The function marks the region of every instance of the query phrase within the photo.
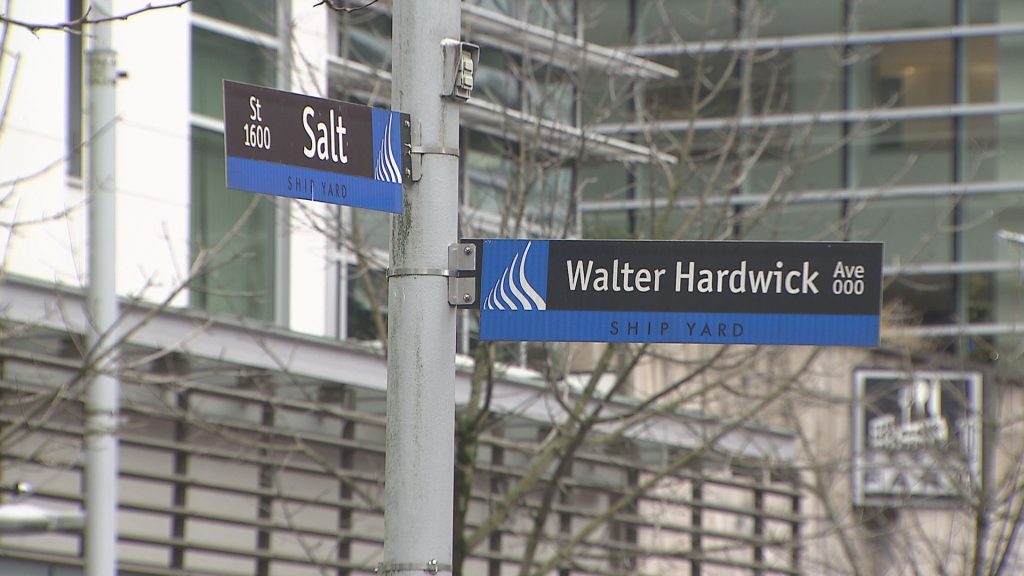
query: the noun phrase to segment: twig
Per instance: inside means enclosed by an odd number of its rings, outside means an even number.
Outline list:
[[[147,5],[134,10],[117,15],[93,18],[89,17],[92,6],[88,7],[79,18],[62,22],[49,24],[28,22],[12,18],[8,15],[0,14],[0,22],[25,28],[34,33],[41,30],[68,31],[78,30],[84,26],[115,21],[122,21],[145,12],[171,8],[180,8],[193,0],[178,0],[162,4],[147,3]]]
[[[363,5],[350,7],[340,6],[336,4],[335,0],[321,0],[313,5],[316,7],[326,4],[332,10],[344,13],[352,13],[369,7],[377,3],[378,0],[371,0]]]

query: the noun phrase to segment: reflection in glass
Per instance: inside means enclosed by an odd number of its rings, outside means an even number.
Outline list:
[[[198,0],[191,4],[193,12],[247,28],[269,34],[274,34],[276,26],[276,11],[275,0]]]
[[[191,209],[193,262],[201,256],[209,263],[191,286],[190,296],[192,305],[216,313],[224,313],[270,321],[273,315],[274,253],[273,245],[275,225],[273,200],[268,197],[226,189],[223,134],[193,127],[192,140],[192,196]]]
[[[265,86],[272,86],[274,82],[275,68],[275,57],[274,52],[256,45],[213,33],[193,26],[192,33],[192,112],[218,119],[223,119],[223,83],[225,79]]]

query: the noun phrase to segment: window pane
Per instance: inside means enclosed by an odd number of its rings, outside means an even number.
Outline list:
[[[638,20],[637,36],[640,43],[667,43],[684,41],[697,42],[704,40],[730,38],[734,36],[736,28],[736,12],[735,3],[716,0],[638,0],[637,6]]]
[[[777,191],[834,190],[842,187],[842,156],[838,144],[842,138],[840,125],[835,124],[797,126],[791,129],[780,128],[751,133],[751,140],[747,147],[754,150],[764,150],[750,168],[747,180],[741,184],[745,193],[761,194]]]
[[[82,177],[82,151],[83,137],[82,133],[83,107],[83,43],[81,31],[65,34],[67,41],[67,58],[68,62],[67,77],[68,86],[67,97],[67,151],[66,172],[69,176]],[[73,20],[82,16],[82,0],[68,0],[68,7],[69,20]]]
[[[839,76],[829,51],[810,50],[746,53],[723,52],[659,57],[654,60],[678,70],[679,78],[655,80],[645,83],[642,104],[645,115],[658,119],[688,119],[696,117],[732,117],[740,114],[753,115],[781,114],[795,111],[818,111],[837,107],[839,100]],[[744,60],[748,57],[752,59],[749,88],[744,88]]]
[[[225,185],[225,165],[223,136],[219,133],[193,128],[192,141],[192,217],[193,261],[203,251],[208,251],[209,266],[193,285],[191,291],[192,305],[214,312],[221,312],[270,321],[273,315],[274,242],[274,206],[271,198],[228,189]]]
[[[781,80],[776,101],[781,100],[788,103],[786,107],[794,112],[815,112],[836,110],[842,107],[841,93],[842,81],[841,70],[837,64],[840,57],[835,51],[818,48],[793,50],[787,61],[788,67],[785,74],[778,76],[776,80]],[[777,103],[772,109],[783,107]]]
[[[969,102],[975,103],[979,102],[983,103],[994,102],[996,98],[997,75],[996,38],[972,38],[966,40],[967,58],[967,98]]]
[[[883,299],[886,304],[898,304],[900,316],[912,324],[933,325],[955,324],[957,315],[954,299],[954,275],[904,275],[892,279],[884,286]],[[941,346],[948,346],[952,344],[952,340],[937,339],[932,341]]]
[[[338,12],[336,16],[337,50],[339,56],[390,71],[392,58],[391,54],[392,46],[392,20],[390,14],[369,10],[359,10],[351,13]]]
[[[983,261],[1002,261],[1018,267],[1024,258],[1024,244],[1019,240],[1024,232],[1024,193],[985,196],[964,199],[964,252],[966,260]],[[1006,323],[1020,323],[1024,318],[1024,290],[1022,286],[1024,275],[1021,271],[1012,269],[983,276],[988,282],[977,281],[978,286],[974,292],[969,292],[969,310],[972,315],[971,321],[988,321]]]
[[[619,0],[588,0],[581,11],[580,16],[586,41],[607,46],[621,46],[629,44],[632,33],[629,29],[631,8],[630,3]]]
[[[511,162],[508,158],[516,156],[511,143],[486,134],[475,132],[467,132],[463,142],[468,149],[465,167],[467,172],[465,198],[465,204],[471,209],[500,214],[504,212],[506,192],[512,187]]]
[[[473,2],[484,8],[508,15],[531,24],[566,34],[573,34],[573,24],[574,0],[477,0]]]
[[[953,0],[930,0],[925,4],[913,1],[873,0],[859,0],[851,3],[852,12],[851,17],[855,30],[865,31],[886,30],[949,26],[954,24]]]
[[[529,76],[525,84],[525,93],[524,112],[536,116],[553,120],[571,125],[575,124],[574,112],[575,108],[575,92],[573,79],[568,74],[556,67],[549,67],[533,62],[524,72]]]
[[[385,250],[389,248],[391,215],[383,212],[357,209],[351,211],[353,244],[355,250],[365,250],[375,248]]]
[[[553,30],[562,34],[574,35],[574,14],[575,0],[527,0],[521,3],[524,11],[518,16],[531,24]]]
[[[965,282],[967,299],[967,321],[971,323],[987,323],[996,321],[994,314],[994,303],[996,299],[995,289],[995,279],[996,275],[987,273],[969,274],[963,276]]]
[[[197,13],[266,33],[274,35],[276,27],[276,9],[274,0],[195,0],[192,4],[192,10]]]
[[[384,271],[364,269],[354,266],[349,266],[348,271],[347,333],[349,338],[364,340],[377,340],[382,338],[381,331],[386,331],[387,321],[387,308],[388,288]]]
[[[871,67],[871,86],[874,105],[889,105],[897,107],[910,107],[949,104],[954,101],[953,44],[950,40],[890,44],[879,47],[875,58],[864,64]],[[865,81],[862,73],[857,76],[858,83]]]
[[[788,36],[835,32],[841,30],[842,22],[842,8],[843,0],[802,0],[761,0],[760,18],[757,28],[758,36]]]
[[[744,224],[744,228],[748,230],[743,238],[749,240],[776,240],[809,241],[842,240],[843,235],[839,204],[834,203],[823,204],[791,204],[761,209],[754,207],[747,207],[740,214],[740,219]]]
[[[582,221],[583,237],[594,239],[614,239],[633,238],[635,226],[634,218],[626,211],[612,211],[608,212],[584,212]]]
[[[952,261],[952,221],[953,201],[948,198],[921,198],[923,199],[873,200],[865,206],[856,208],[851,220],[851,240],[864,241],[881,241],[885,243],[885,257],[888,264],[910,264],[948,262]]]
[[[608,163],[584,165],[580,167],[579,178],[583,201],[607,201],[629,199],[632,195],[633,185],[628,167],[618,164]]]
[[[629,216],[633,232],[629,237],[643,239],[674,240],[702,240],[710,238],[721,238],[721,235],[709,235],[703,222],[695,224],[696,220],[703,214],[703,210],[686,208],[669,205],[664,207],[640,209],[633,211]]]
[[[513,56],[495,49],[489,49],[485,48],[481,50],[479,65],[474,78],[474,92],[478,91],[481,96],[487,100],[514,109],[519,109],[521,105],[520,86],[512,71],[520,68],[513,59]]]
[[[686,119],[696,117],[712,117],[731,116],[736,113],[736,77],[737,63],[733,54],[712,54],[668,56],[652,58],[661,64],[675,68],[679,73],[678,79],[659,79],[648,82],[644,88],[642,105],[644,113],[654,119]]]
[[[528,197],[525,207],[527,220],[547,231],[551,235],[558,237],[565,233],[570,222],[569,209],[574,206],[572,199],[573,172],[571,168],[556,165],[548,166],[534,161],[529,168]]]
[[[860,126],[856,128],[869,134],[856,139],[852,146],[855,168],[856,185],[861,186],[878,186],[938,183],[951,181],[953,173],[952,133],[953,123],[949,117],[923,120],[899,121],[883,124],[876,123]]]
[[[274,52],[255,45],[193,27],[192,32],[192,112],[216,118],[223,118],[223,80],[227,79],[265,86],[272,86],[274,82],[275,68],[275,59]]]
[[[1000,149],[1004,147],[1010,149],[1021,149],[1024,135],[1019,133],[1013,134],[1001,133],[998,128],[1000,124],[1000,116],[984,116],[968,117],[963,119],[966,141],[966,168],[965,179],[972,181],[993,181],[999,178]],[[1000,138],[1012,137],[1005,147]]]
[[[988,24],[997,22],[999,12],[998,5],[1000,0],[967,0],[968,8],[968,24]]]

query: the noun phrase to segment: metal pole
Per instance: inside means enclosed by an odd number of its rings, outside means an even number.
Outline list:
[[[459,124],[459,105],[441,99],[442,39],[460,39],[461,16],[459,0],[395,0],[393,11],[393,65],[392,108],[411,114],[414,153],[422,150],[422,180],[405,184],[404,213],[393,219],[390,259],[386,463],[385,543],[381,574],[390,575],[450,574],[453,548],[455,311],[448,303],[446,270],[448,245],[457,240],[458,202],[458,166]]]
[[[291,266],[290,251],[291,247],[290,236],[290,208],[292,199],[279,197],[274,199],[275,207],[275,231],[274,286],[273,290],[274,310],[274,323],[288,329],[290,321],[290,270]],[[286,92],[291,90],[292,58],[291,42],[292,16],[292,0],[279,0],[276,4],[276,30],[278,42],[277,60],[275,70],[275,87]]]
[[[85,576],[114,576],[117,572],[117,505],[119,382],[115,374],[117,358],[114,352],[117,337],[112,333],[119,314],[115,284],[115,190],[116,53],[112,48],[110,22],[92,25],[87,35],[88,41],[89,155],[89,278],[87,296],[91,323],[88,336],[92,377],[87,388],[85,436],[86,451],[85,490],[86,523],[85,532]],[[94,0],[91,4],[91,17],[102,18],[112,14],[110,0]]]

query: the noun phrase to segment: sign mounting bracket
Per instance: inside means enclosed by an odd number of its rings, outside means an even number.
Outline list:
[[[463,242],[450,244],[448,252],[448,265],[450,273],[448,281],[448,296],[449,304],[453,306],[465,306],[475,304],[477,299],[477,280],[476,276],[477,246],[473,243]]]
[[[409,179],[413,182],[419,182],[422,178],[423,156],[430,154],[452,156],[456,158],[460,158],[460,150],[457,148],[452,148],[441,146],[426,146],[422,144],[422,130],[418,122],[411,122],[411,144],[408,148],[410,156],[410,166]]]

